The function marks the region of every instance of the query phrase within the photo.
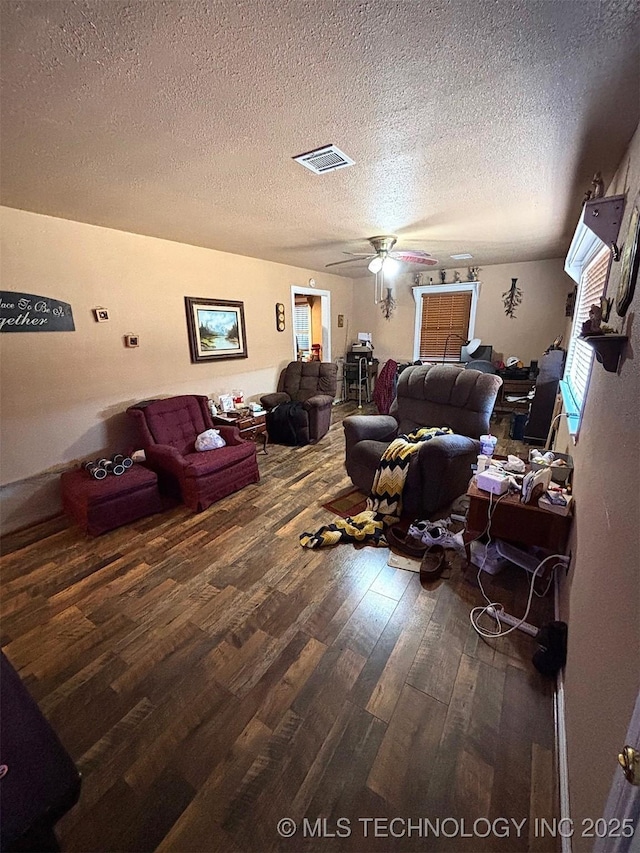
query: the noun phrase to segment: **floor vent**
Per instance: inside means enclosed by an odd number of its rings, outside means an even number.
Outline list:
[[[334,145],[329,145],[291,158],[316,174],[320,174],[353,165],[355,161],[350,158],[341,151]]]

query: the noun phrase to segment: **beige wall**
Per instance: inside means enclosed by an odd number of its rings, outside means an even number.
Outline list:
[[[574,285],[564,272],[562,258],[540,261],[482,267],[479,277],[481,284],[474,335],[506,357],[514,354],[526,363],[539,358],[556,337],[565,331],[564,308],[567,294]],[[412,360],[415,314],[415,304],[412,291],[415,282],[410,274],[400,274],[394,279],[393,292],[398,307],[390,320],[385,320],[380,309],[373,301],[373,276],[356,280],[354,284],[354,313],[355,327],[349,330],[349,342],[357,337],[357,331],[372,331],[375,355],[382,362],[392,357],[396,361]],[[516,312],[516,318],[505,317],[502,295],[510,286],[512,277],[518,278],[518,286],[523,290],[523,300]],[[436,284],[439,280],[438,269],[421,275],[422,284],[428,284],[431,276]],[[447,282],[452,281],[455,268],[447,270]],[[467,268],[457,267],[464,281],[467,276]]]
[[[613,308],[609,323],[631,338],[617,373],[609,373],[594,361],[579,437],[575,446],[563,429],[555,446],[574,455],[574,491],[576,503],[572,545],[573,557],[570,574],[562,586],[561,615],[568,623],[568,659],[565,677],[571,806],[577,825],[585,818],[601,817],[614,774],[619,773],[616,757],[625,742],[625,734],[640,686],[640,370],[637,363],[640,352],[640,284],[625,318],[619,318]],[[634,201],[638,203],[640,188],[640,134],[638,130],[606,195],[627,193],[626,209],[620,232],[620,245],[624,242]],[[616,296],[621,264],[613,262],[606,295]],[[591,841],[575,836],[573,840],[576,851],[591,850]]]
[[[3,291],[29,292],[60,299],[72,305],[76,331],[68,333],[13,333],[0,335],[2,426],[1,466],[3,529],[15,529],[59,510],[57,479],[49,474],[105,451],[122,449],[131,439],[124,409],[140,399],[196,392],[214,397],[239,387],[249,400],[274,389],[280,369],[293,358],[290,309],[292,285],[306,286],[312,274],[319,289],[330,290],[333,339],[338,340],[337,313],[352,316],[352,283],[346,278],[0,207],[2,239],[0,283]],[[248,359],[194,364],[190,361],[183,296],[227,298],[244,302],[248,349]],[[275,302],[284,302],[287,320],[285,333],[275,331]],[[106,306],[112,319],[107,323],[96,323],[91,309]],[[122,337],[130,332],[140,335],[140,348],[126,349]]]

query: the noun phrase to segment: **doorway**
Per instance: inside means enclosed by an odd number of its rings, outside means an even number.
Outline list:
[[[293,346],[293,360],[309,361],[317,358],[321,361],[327,362],[331,361],[331,320],[330,291],[307,287],[294,286],[291,289],[291,298]]]

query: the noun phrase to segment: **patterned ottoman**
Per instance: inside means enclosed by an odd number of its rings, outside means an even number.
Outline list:
[[[95,480],[85,471],[81,469],[65,472],[61,476],[62,501],[65,512],[89,534],[96,536],[151,514],[162,511],[163,508],[157,484],[157,477],[154,472],[140,465],[135,465],[120,476],[109,476],[103,480]]]

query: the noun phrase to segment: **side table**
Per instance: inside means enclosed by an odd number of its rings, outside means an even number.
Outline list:
[[[511,379],[503,377],[503,383],[499,390],[498,396],[495,407],[496,411],[528,411],[531,400],[526,399],[528,394],[536,385],[535,379]],[[507,396],[521,398],[513,401],[507,399]]]
[[[506,540],[520,545],[541,547],[560,554],[564,554],[572,520],[572,516],[562,516],[538,507],[537,503],[523,504],[520,500],[520,495],[516,493],[499,497],[493,496],[490,530],[491,537]],[[467,518],[467,526],[463,536],[468,558],[470,557],[469,543],[481,536],[486,529],[489,520],[490,494],[477,488],[474,477],[468,487],[469,506]]]
[[[267,455],[267,449],[268,437],[266,425],[266,412],[253,415],[249,414],[248,415],[240,414],[235,416],[225,415],[216,415],[212,416],[213,425],[234,426],[239,429],[241,437],[248,440],[261,441],[263,452]]]

